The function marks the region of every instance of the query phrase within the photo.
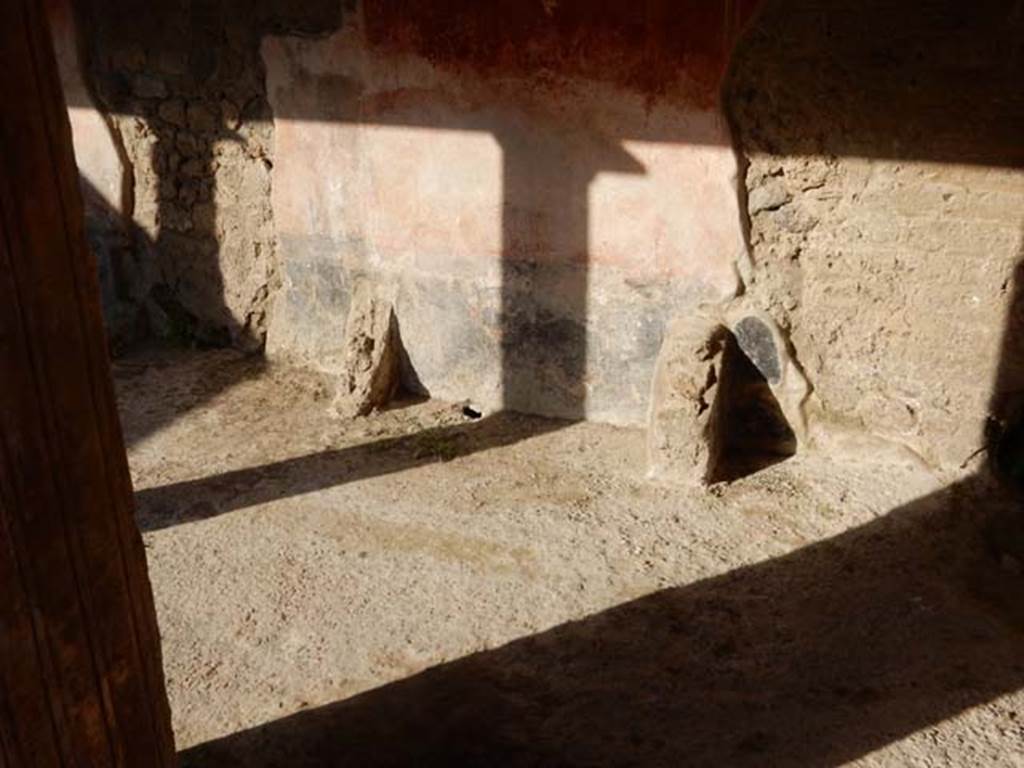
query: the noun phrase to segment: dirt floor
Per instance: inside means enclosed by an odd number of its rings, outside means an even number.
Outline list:
[[[641,432],[502,415],[472,420],[458,406],[424,402],[348,422],[329,415],[329,386],[313,374],[275,369],[228,351],[135,355],[115,365],[122,413],[162,633],[165,670],[183,766],[780,766],[1024,766],[1024,629],[1020,561],[1001,553],[984,482],[970,478],[956,480],[870,453],[857,459],[802,454],[750,477],[703,492],[646,480]]]

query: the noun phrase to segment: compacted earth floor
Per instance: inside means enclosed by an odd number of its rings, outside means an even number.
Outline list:
[[[1024,766],[1024,629],[1020,561],[1001,552],[993,499],[982,479],[949,477],[875,451],[838,456],[810,450],[754,475],[707,490],[646,478],[642,432],[500,414],[474,419],[460,405],[419,401],[353,421],[330,415],[330,382],[311,373],[275,368],[233,352],[160,352],[136,354],[115,364],[123,423],[163,640],[163,658],[177,741],[184,768],[343,766]]]

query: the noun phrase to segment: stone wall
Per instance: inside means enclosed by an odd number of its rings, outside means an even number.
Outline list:
[[[768,312],[787,332],[814,391],[809,415],[820,436],[863,431],[909,447],[933,464],[959,466],[982,444],[986,417],[1006,418],[994,395],[1022,389],[1019,313],[1007,314],[1015,293],[1014,270],[1020,260],[1024,214],[1024,14],[1015,2],[899,4],[842,0],[770,0],[736,52],[727,101],[748,165],[745,184],[751,248],[748,297]]]
[[[301,34],[327,30],[339,24],[340,8],[337,2],[304,2],[298,10],[289,10],[290,3],[267,0],[253,3],[230,0],[170,0],[158,3],[116,0],[77,3],[84,66],[90,88],[69,91],[70,108],[87,114],[95,99],[105,114],[116,152],[128,175],[124,192],[118,200],[107,200],[112,216],[124,216],[127,226],[116,262],[118,305],[136,310],[138,332],[174,337],[181,340],[259,348],[265,339],[269,298],[277,282],[272,208],[270,203],[272,128],[259,52],[259,39],[269,31],[287,29]],[[75,126],[79,162],[96,142]],[[111,241],[112,231],[93,229],[100,243]]]

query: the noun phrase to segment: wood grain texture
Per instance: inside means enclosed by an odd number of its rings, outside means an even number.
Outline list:
[[[141,538],[134,523],[130,479],[115,405],[102,325],[95,265],[84,240],[82,205],[67,118],[50,41],[40,5],[32,0],[11,0],[0,5],[0,245],[0,707],[0,767],[47,766],[172,766],[174,753],[160,657],[159,638]]]

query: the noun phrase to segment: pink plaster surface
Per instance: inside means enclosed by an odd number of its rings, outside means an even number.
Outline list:
[[[520,210],[519,220],[548,219],[557,214],[560,190],[550,190],[552,156],[560,159],[566,174],[580,173],[571,189],[586,197],[587,242],[560,234],[557,227],[523,235],[532,242],[525,257],[543,261],[588,260],[592,270],[614,269],[629,279],[689,279],[702,284],[709,296],[727,295],[735,286],[732,263],[743,244],[735,188],[737,168],[726,125],[717,111],[661,100],[655,104],[606,84],[572,81],[538,90],[522,79],[496,80],[438,68],[412,54],[378,53],[355,25],[325,40],[270,39],[263,45],[274,113],[304,115],[278,118],[275,135],[274,206],[277,231],[284,236],[325,236],[362,241],[378,267],[495,275],[493,265],[504,256],[502,207],[510,202]],[[535,176],[538,188],[509,201],[503,179],[504,141],[514,141],[518,175]],[[350,85],[334,94],[315,85],[324,77]],[[504,253],[507,258],[522,258],[514,249]]]
[[[268,338],[269,353],[317,364],[338,351],[345,324],[344,292],[357,280],[374,280],[400,299],[396,310],[403,340],[418,378],[431,394],[444,399],[471,398],[482,406],[637,425],[645,422],[655,359],[670,318],[701,303],[728,300],[738,290],[735,262],[745,249],[738,206],[736,161],[725,119],[685,72],[652,93],[631,89],[615,77],[589,78],[573,67],[561,72],[462,64],[457,56],[428,58],[414,48],[372,42],[355,15],[341,31],[326,39],[270,38],[263,42],[269,97],[275,117],[273,204],[284,285]]]
[[[736,285],[732,264],[743,243],[734,180],[736,176],[735,158],[729,145],[700,145],[626,141],[623,146],[646,170],[641,176],[602,174],[591,187],[591,264],[615,266],[631,277],[650,276],[678,277],[705,282],[727,294]],[[716,121],[718,116],[702,114],[701,119]]]
[[[46,8],[66,102],[76,105],[68,109],[76,161],[82,175],[112,211],[121,212],[124,179],[122,162],[105,118],[92,104],[92,100],[81,70],[76,29],[71,0],[47,0]]]

